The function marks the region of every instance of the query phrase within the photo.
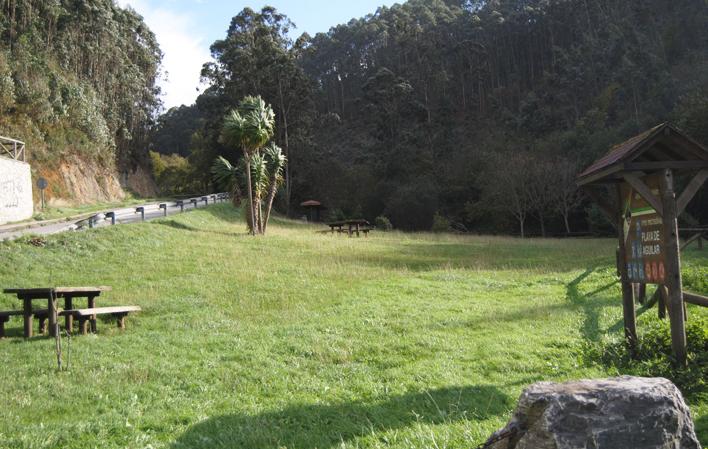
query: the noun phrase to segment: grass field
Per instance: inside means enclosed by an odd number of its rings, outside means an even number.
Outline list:
[[[128,330],[121,334],[112,324],[99,322],[99,334],[63,340],[68,372],[56,372],[54,341],[44,337],[22,340],[20,318],[9,322],[10,337],[0,341],[0,448],[14,448],[456,448],[473,448],[506,422],[523,387],[538,380],[564,380],[618,374],[582,361],[579,351],[582,342],[621,337],[620,290],[613,274],[614,244],[612,240],[524,240],[509,238],[418,234],[376,233],[365,239],[316,234],[309,226],[278,220],[265,238],[247,237],[238,214],[225,204],[157,221],[49,237],[45,247],[33,247],[24,240],[0,244],[0,288],[57,285],[109,285],[114,288],[98,304],[140,304],[144,312],[127,319]],[[703,445],[708,441],[708,398],[693,397],[689,400]],[[684,265],[708,276],[708,251],[686,253]],[[0,297],[0,309],[19,308],[16,298]],[[640,323],[654,319],[655,309],[640,316]],[[707,313],[690,305],[689,316]]]

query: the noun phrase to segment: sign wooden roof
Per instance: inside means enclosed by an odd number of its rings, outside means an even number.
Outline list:
[[[663,123],[624,142],[613,147],[607,154],[596,161],[578,176],[577,182],[579,186],[590,184],[600,184],[620,181],[627,172],[651,172],[668,168],[680,171],[697,170],[708,167],[708,149],[697,142],[669,123]]]

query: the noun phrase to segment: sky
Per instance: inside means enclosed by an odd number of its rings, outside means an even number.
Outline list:
[[[200,90],[199,77],[202,64],[211,59],[209,48],[214,41],[224,37],[232,17],[246,7],[258,10],[267,4],[274,7],[289,17],[298,28],[291,33],[294,38],[304,32],[314,35],[319,32],[326,32],[331,27],[376,11],[379,6],[395,4],[395,0],[272,0],[250,1],[208,0],[116,0],[121,7],[130,6],[138,12],[155,34],[164,54],[162,65],[163,75],[159,83],[163,93],[162,99],[165,109],[194,102]]]

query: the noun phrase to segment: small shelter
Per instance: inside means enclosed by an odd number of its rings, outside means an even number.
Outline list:
[[[708,298],[683,291],[680,270],[680,251],[677,219],[708,178],[708,149],[689,137],[672,125],[665,122],[614,147],[579,175],[576,182],[598,205],[618,229],[618,270],[621,276],[625,334],[631,348],[635,348],[637,337],[633,285],[658,284],[654,297],[659,303],[659,314],[662,319],[663,307],[668,307],[671,324],[672,347],[677,361],[682,364],[686,362],[685,306],[684,301],[708,307]],[[674,189],[675,176],[690,176],[690,180],[679,196]],[[609,202],[597,188],[610,190]]]
[[[319,201],[313,200],[309,200],[299,204],[303,207],[308,211],[308,220],[311,222],[317,222],[321,221],[321,210],[325,209]]]

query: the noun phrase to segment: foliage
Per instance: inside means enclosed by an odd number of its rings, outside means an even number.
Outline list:
[[[393,226],[389,219],[385,216],[383,215],[379,215],[374,221],[376,229],[384,232],[393,230]]]
[[[238,109],[231,110],[225,118],[221,136],[222,142],[241,149],[246,167],[246,190],[248,194],[248,202],[251,218],[248,220],[252,235],[265,233],[265,226],[263,220],[261,202],[269,181],[266,162],[260,151],[272,137],[274,132],[274,113],[270,105],[266,104],[261,97],[247,96],[240,103]]]
[[[656,319],[648,323],[642,323],[642,333],[639,338],[635,359],[631,358],[625,340],[617,339],[586,345],[584,356],[588,361],[597,363],[625,374],[649,377],[664,377],[673,381],[684,394],[693,395],[708,392],[708,318],[696,314],[686,322],[686,328],[688,363],[686,367],[677,366],[673,361],[670,326],[668,320],[663,321]]]
[[[126,171],[136,164],[147,162],[147,133],[159,104],[158,89],[155,84],[162,55],[154,35],[135,11],[117,6],[113,0],[86,0],[18,1],[12,0],[0,3],[0,127],[3,133],[28,142],[30,162],[55,165],[68,154],[78,154],[86,159],[99,161],[104,165]]]
[[[451,232],[451,224],[450,220],[440,214],[436,212],[433,218],[433,222],[431,227],[431,231],[437,233]]]
[[[212,45],[215,62],[204,65],[203,78],[211,85],[197,101],[211,162],[219,154],[234,160],[237,156],[215,139],[226,111],[243,96],[259,94],[276,109],[277,132],[274,138],[290,161],[284,173],[286,207],[316,197],[331,209],[359,210],[370,220],[383,213],[404,229],[429,230],[436,210],[467,229],[540,234],[565,234],[589,229],[586,210],[591,201],[578,196],[573,180],[576,173],[615,144],[670,118],[704,143],[708,66],[703,62],[708,40],[708,3],[693,0],[629,2],[572,0],[563,2],[506,0],[483,2],[412,0],[377,11],[314,36],[304,35],[294,41],[288,37],[293,25],[285,15],[268,6],[259,11],[246,8],[234,17],[225,37]],[[542,172],[528,188],[535,193],[517,208],[498,203],[499,176],[524,179]],[[688,210],[700,220],[708,219],[700,205],[706,194],[701,192]],[[526,160],[521,170],[504,162],[516,159]],[[415,205],[414,197],[423,191],[424,206]],[[496,168],[488,163],[498,156]]]
[[[187,157],[193,152],[192,140],[192,136],[202,128],[203,124],[203,120],[198,109],[193,105],[189,106],[184,105],[177,107],[173,107],[160,116],[151,132],[150,139],[150,146],[155,151],[164,154],[179,154],[180,156]]]
[[[177,154],[166,155],[151,151],[149,153],[152,169],[152,173],[161,194],[165,195],[182,194],[192,194],[198,190],[198,184],[195,180],[195,174],[192,167],[187,159]]]
[[[233,110],[227,115],[222,132],[222,141],[241,146],[244,154],[244,167],[242,171],[247,175],[240,183],[239,170],[220,155],[212,165],[212,174],[217,183],[227,186],[235,196],[240,184],[245,184],[249,194],[246,204],[252,217],[247,222],[251,232],[265,234],[276,194],[283,179],[283,171],[287,162],[281,148],[272,142],[265,145],[272,136],[274,122],[272,109],[259,97],[246,97],[240,104],[239,110]],[[262,203],[265,196],[266,206],[263,214]],[[253,223],[258,223],[254,228]]]

